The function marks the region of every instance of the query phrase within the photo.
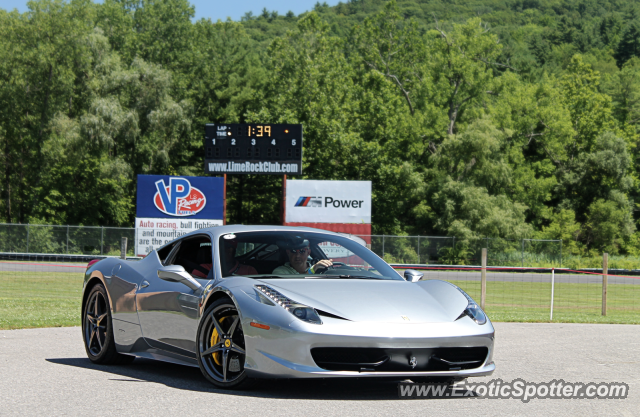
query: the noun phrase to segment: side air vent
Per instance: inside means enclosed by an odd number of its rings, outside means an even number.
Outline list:
[[[316,309],[316,312],[321,316],[323,316],[337,319],[349,321],[351,321],[343,317],[335,315],[331,313],[326,312],[318,309]]]

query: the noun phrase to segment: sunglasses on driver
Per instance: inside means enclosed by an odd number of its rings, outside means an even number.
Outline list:
[[[303,254],[311,250],[310,249],[309,247],[303,247],[305,248],[295,249],[286,249],[290,252],[294,254],[299,253]]]

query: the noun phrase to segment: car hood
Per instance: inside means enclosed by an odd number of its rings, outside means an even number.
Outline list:
[[[270,286],[295,301],[353,321],[368,322],[422,323],[449,322],[456,320],[468,305],[468,301],[457,288],[446,282],[438,280],[430,280],[413,283],[404,281],[369,280],[349,279],[260,279],[259,281]]]

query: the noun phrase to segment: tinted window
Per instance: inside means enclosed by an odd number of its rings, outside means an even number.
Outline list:
[[[223,276],[240,275],[259,278],[266,276],[281,278],[320,278],[365,279],[403,280],[397,272],[363,245],[365,241],[359,242],[346,237],[322,233],[306,232],[245,232],[222,235],[219,239],[221,263]]]
[[[180,241],[180,246],[175,256],[170,260],[172,265],[180,265],[193,276],[199,278],[206,278],[212,268],[212,244],[209,236],[197,236],[186,238]]]
[[[164,264],[171,251],[176,244],[177,243],[172,243],[157,251],[158,255],[158,256],[162,264],[163,263]]]

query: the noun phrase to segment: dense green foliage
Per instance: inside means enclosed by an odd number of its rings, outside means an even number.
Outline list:
[[[8,222],[130,226],[135,214],[135,174],[203,175],[203,125],[208,122],[303,123],[305,139],[303,179],[365,179],[373,181],[373,233],[482,237],[563,239],[565,251],[575,254],[605,251],[615,254],[640,254],[640,235],[636,232],[638,189],[638,131],[640,120],[640,14],[633,3],[616,0],[462,0],[354,0],[331,7],[318,3],[314,11],[298,16],[265,11],[260,16],[245,15],[241,22],[193,21],[194,10],[187,0],[107,0],[98,5],[89,0],[40,0],[30,2],[28,13],[0,11],[0,221]],[[280,177],[246,175],[229,178],[229,223],[278,224]]]

